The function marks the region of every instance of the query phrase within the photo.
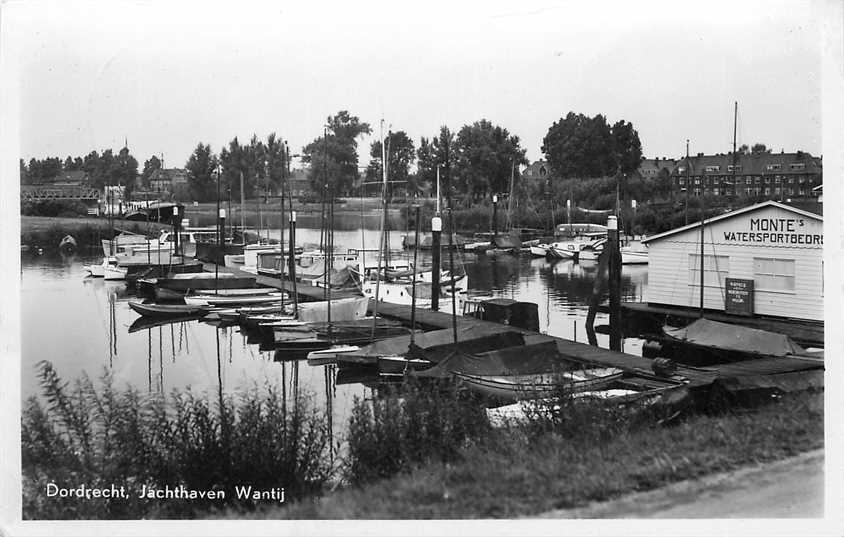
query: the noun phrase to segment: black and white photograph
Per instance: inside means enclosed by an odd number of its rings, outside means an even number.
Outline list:
[[[277,535],[840,535],[844,530],[841,428],[842,231],[841,182],[844,172],[844,4],[834,0],[596,1],[269,2],[122,0],[7,0],[0,3],[0,195],[2,290],[0,294],[0,532],[4,535]]]

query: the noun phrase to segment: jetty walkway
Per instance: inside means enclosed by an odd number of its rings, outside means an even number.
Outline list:
[[[800,383],[804,386],[823,386],[823,362],[794,358],[761,358],[748,361],[705,367],[692,367],[678,364],[676,375],[688,379],[688,387],[697,387],[711,384],[717,379],[743,379],[757,385],[787,388],[793,381],[792,373],[802,373]],[[554,341],[561,356],[566,359],[586,364],[593,364],[600,367],[616,368],[633,373],[653,374],[651,359],[598,347],[509,325],[508,329],[522,333],[526,344],[531,344]],[[453,326],[452,316],[448,313],[417,308],[415,312],[416,325],[426,330],[447,329]],[[411,325],[411,306],[380,302],[377,306],[377,314]],[[295,287],[298,298],[306,301],[325,300],[328,295],[325,288],[298,282]],[[294,293],[293,282],[260,274],[255,277],[258,284]],[[457,328],[486,325],[499,328],[503,325],[468,316],[457,315]],[[358,292],[346,290],[332,290],[330,295],[332,299],[360,296]],[[245,276],[254,274],[232,267],[219,267],[218,270]],[[375,301],[371,300],[369,306],[370,315],[375,311]],[[214,264],[206,264],[206,270],[214,270]]]

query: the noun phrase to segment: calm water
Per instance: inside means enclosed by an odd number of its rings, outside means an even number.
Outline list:
[[[358,383],[344,384],[334,367],[309,367],[305,361],[295,362],[279,360],[272,352],[262,352],[239,333],[237,327],[219,329],[196,320],[129,332],[129,328],[139,316],[127,306],[133,296],[127,293],[124,283],[86,277],[85,264],[101,262],[101,255],[77,255],[73,257],[26,257],[22,259],[22,397],[38,394],[35,364],[42,360],[51,361],[63,379],[70,380],[85,374],[95,379],[108,369],[119,386],[130,384],[141,390],[169,392],[173,389],[190,387],[193,391],[216,395],[218,390],[234,395],[253,386],[269,383],[279,387],[285,382],[288,395],[296,389],[310,394],[332,414],[334,424],[346,423],[354,396],[367,397],[370,389]],[[540,329],[549,334],[586,342],[585,317],[596,270],[596,263],[551,262],[527,257],[489,258],[485,255],[455,254],[466,265],[472,294],[511,298],[538,303]],[[623,267],[623,298],[640,298],[647,279],[647,265]],[[377,248],[378,232],[336,231],[335,244],[342,248]],[[301,229],[298,242],[319,242],[319,230]],[[625,352],[641,354],[641,341],[625,340]],[[389,240],[394,248],[401,244],[401,233],[393,232]],[[608,347],[608,336],[598,334],[599,346]],[[607,324],[607,317],[599,314],[595,325]],[[421,261],[428,261],[430,256],[420,254]]]

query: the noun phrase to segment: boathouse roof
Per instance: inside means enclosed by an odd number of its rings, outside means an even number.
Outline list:
[[[739,209],[710,218],[703,221],[705,225],[732,218],[744,214],[760,210],[769,207],[775,207],[809,218],[823,222],[823,217],[815,213],[800,209],[773,200],[769,200],[764,202]],[[700,228],[700,222],[696,222],[688,225],[661,233],[642,239],[641,243],[646,243],[684,232],[693,229]]]

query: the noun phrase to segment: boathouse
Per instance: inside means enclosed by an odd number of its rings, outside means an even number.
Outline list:
[[[748,316],[764,316],[815,321],[823,321],[823,220],[820,215],[772,201],[767,201],[699,222],[649,237],[641,241],[648,246],[649,257],[648,284],[644,299],[649,305],[664,305],[699,309],[701,293],[701,243],[703,243],[703,309]]]

